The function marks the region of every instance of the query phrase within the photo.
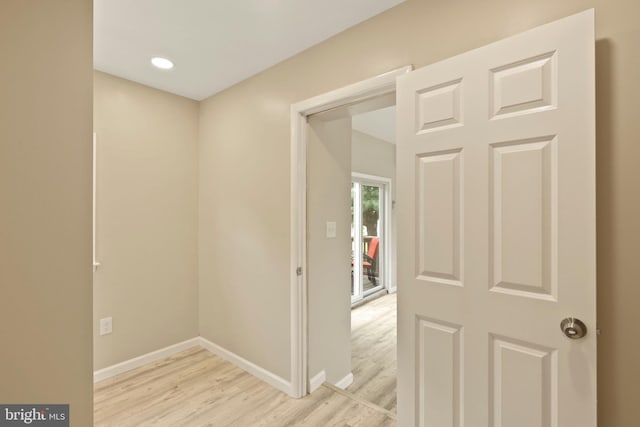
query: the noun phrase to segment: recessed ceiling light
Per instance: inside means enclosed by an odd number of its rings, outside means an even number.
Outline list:
[[[173,62],[168,59],[161,57],[155,57],[151,59],[151,63],[156,67],[162,69],[170,69],[174,67],[174,66]]]

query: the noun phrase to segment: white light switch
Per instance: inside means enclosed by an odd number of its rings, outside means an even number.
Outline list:
[[[329,238],[336,238],[336,222],[326,222],[326,237]]]
[[[112,334],[112,317],[106,317],[108,318],[104,318],[100,319],[100,335]]]

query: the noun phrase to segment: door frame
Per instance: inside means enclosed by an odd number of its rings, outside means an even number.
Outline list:
[[[307,182],[307,146],[306,123],[309,115],[368,100],[375,97],[395,92],[396,88],[396,78],[413,70],[413,66],[409,65],[382,74],[291,105],[290,114],[291,131],[290,184],[290,301],[291,373],[291,388],[290,395],[297,398],[305,396],[308,392],[307,369],[308,354],[307,277],[307,196],[306,192]]]

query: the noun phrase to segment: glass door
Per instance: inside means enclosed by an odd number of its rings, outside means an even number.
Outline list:
[[[369,295],[386,287],[385,278],[385,250],[386,238],[385,234],[386,224],[385,217],[387,184],[383,182],[375,182],[370,179],[358,179],[354,177],[352,183],[351,195],[352,201],[352,258],[351,295],[352,303],[356,302]]]

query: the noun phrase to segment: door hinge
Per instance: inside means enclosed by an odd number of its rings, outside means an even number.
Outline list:
[[[296,275],[298,276],[302,276],[302,267],[298,267],[296,270]]]

